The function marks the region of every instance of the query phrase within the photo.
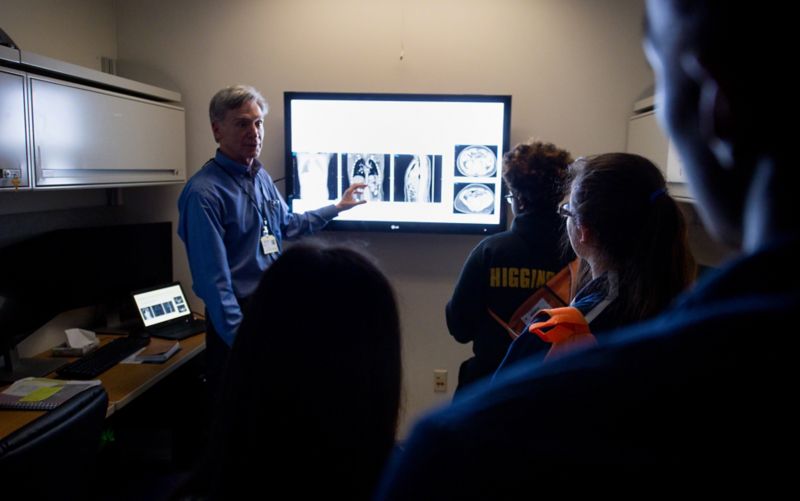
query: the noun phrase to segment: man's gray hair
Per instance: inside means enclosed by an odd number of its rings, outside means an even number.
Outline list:
[[[268,114],[268,104],[258,90],[251,86],[243,85],[235,85],[223,89],[219,91],[212,97],[209,107],[209,116],[211,123],[223,121],[228,111],[237,109],[249,101],[255,101],[261,110],[263,115]]]

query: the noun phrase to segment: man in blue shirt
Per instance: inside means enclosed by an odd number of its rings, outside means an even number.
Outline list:
[[[212,131],[219,146],[214,158],[208,161],[187,183],[178,200],[179,214],[178,234],[185,244],[193,280],[193,290],[205,302],[207,314],[207,375],[213,392],[242,318],[242,305],[254,291],[264,270],[279,257],[284,239],[312,233],[320,229],[342,211],[363,203],[358,197],[364,188],[364,184],[353,184],[346,190],[338,203],[301,214],[291,213],[268,174],[258,159],[264,134],[264,116],[268,113],[267,103],[255,88],[240,85],[221,89],[211,100],[209,110]]]
[[[682,494],[736,492],[757,488],[759,498],[769,498],[795,487],[795,463],[785,458],[796,451],[798,414],[792,395],[797,395],[797,315],[800,310],[800,232],[797,215],[796,129],[790,124],[797,110],[793,79],[769,70],[786,66],[796,55],[796,19],[789,4],[768,0],[757,4],[711,0],[648,0],[646,47],[656,78],[657,112],[680,153],[700,213],[711,234],[740,248],[742,255],[699,282],[661,317],[608,335],[601,345],[551,363],[515,365],[489,388],[485,385],[417,423],[405,447],[387,471],[377,500],[535,499],[556,490],[561,499],[576,491],[589,491],[595,497],[635,490],[638,498],[659,497],[674,490]],[[790,98],[773,104],[776,96]]]

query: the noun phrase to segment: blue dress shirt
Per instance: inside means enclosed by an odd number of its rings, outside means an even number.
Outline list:
[[[289,239],[319,230],[339,213],[334,205],[301,214],[291,213],[268,174],[256,158],[250,168],[234,161],[218,150],[214,159],[209,161],[186,183],[178,202],[179,214],[178,233],[185,245],[192,275],[194,292],[204,301],[214,327],[229,347],[231,346],[243,316],[237,298],[246,298],[254,292],[264,270],[276,260],[279,253],[264,254],[260,240],[266,227],[269,233],[275,237],[280,250],[284,238]]]

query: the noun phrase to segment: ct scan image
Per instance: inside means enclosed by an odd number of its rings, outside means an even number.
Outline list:
[[[337,155],[332,153],[297,152],[294,154],[295,196],[302,199],[326,201],[338,198],[336,182],[337,176]]]
[[[495,191],[494,186],[481,183],[456,183],[454,187],[454,204],[453,202],[454,213],[477,214],[491,214],[494,212],[495,198]]]
[[[456,162],[454,174],[461,177],[493,177],[497,170],[497,150],[495,146],[477,145],[457,145],[455,149],[455,154]]]
[[[347,175],[343,179],[342,189],[344,190],[353,183],[364,183],[367,185],[363,193],[364,199],[368,201],[379,201],[388,200],[389,192],[389,179],[387,170],[388,164],[388,155],[377,153],[348,153],[343,156]]]
[[[441,202],[441,182],[442,156],[421,154],[415,155],[400,154],[395,156],[394,167],[394,201],[420,203],[432,203]]]

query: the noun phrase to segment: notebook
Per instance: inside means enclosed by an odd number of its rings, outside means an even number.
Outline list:
[[[205,321],[194,319],[182,288],[179,282],[170,284],[134,292],[132,295],[145,330],[151,336],[169,339],[182,339],[205,331]]]

